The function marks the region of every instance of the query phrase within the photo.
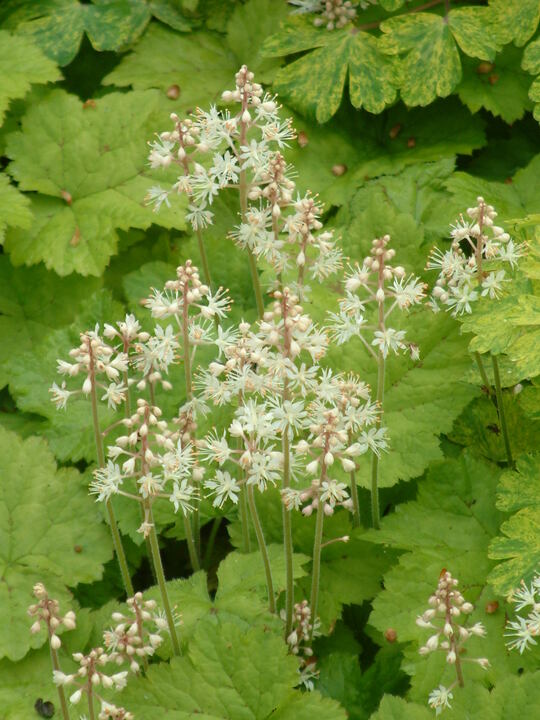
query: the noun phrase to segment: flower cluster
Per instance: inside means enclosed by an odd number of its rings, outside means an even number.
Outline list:
[[[314,18],[313,24],[318,27],[323,25],[329,30],[338,29],[344,27],[356,17],[357,13],[356,5],[358,5],[363,9],[367,8],[370,4],[376,4],[377,0],[360,0],[356,3],[349,0],[289,0],[289,4],[296,6],[292,14],[309,13],[317,13],[322,16]]]
[[[92,709],[96,699],[101,703],[100,719],[133,720],[133,714],[107,701],[99,693],[99,689],[119,691],[126,686],[129,672],[140,673],[140,660],[146,666],[147,658],[153,655],[156,649],[162,642],[161,632],[167,628],[167,623],[158,611],[156,602],[152,600],[145,600],[140,592],[127,600],[128,612],[114,612],[111,617],[117,626],[103,633],[104,647],[93,648],[87,653],[74,653],[73,658],[79,667],[75,672],[67,674],[58,669],[53,670],[53,682],[59,688],[70,687],[73,691],[69,698],[71,704],[78,704],[85,695]],[[111,664],[119,666],[129,663],[129,669],[111,673],[106,667]]]
[[[246,66],[242,66],[235,78],[235,89],[223,92],[222,101],[237,107],[235,112],[213,108],[206,112],[199,108],[190,118],[180,121],[176,115],[171,116],[176,128],[171,132],[160,133],[157,141],[151,143],[150,164],[154,167],[167,167],[174,162],[181,166],[183,173],[169,191],[154,187],[147,198],[158,208],[174,192],[187,193],[189,200],[188,219],[197,233],[213,222],[213,213],[209,208],[220,191],[227,188],[236,188],[240,195],[241,222],[230,232],[234,241],[258,259],[264,259],[280,274],[294,265],[299,276],[299,285],[303,285],[306,271],[314,278],[322,279],[336,271],[341,266],[341,252],[336,246],[331,232],[320,232],[322,206],[309,194],[295,196],[294,170],[280,152],[295,135],[290,119],[281,120],[276,99],[265,93]]]
[[[474,662],[484,669],[488,668],[490,664],[487,658],[479,658],[461,657],[464,651],[464,644],[472,637],[485,637],[486,631],[482,623],[478,622],[471,626],[467,626],[466,622],[460,622],[459,617],[470,615],[474,609],[473,605],[465,600],[463,596],[457,588],[459,582],[444,568],[440,575],[436,591],[429,599],[428,603],[430,607],[415,621],[417,625],[432,632],[426,643],[419,650],[420,655],[427,655],[433,652],[440,651],[445,653],[447,663],[455,667],[457,679],[448,689],[441,685],[429,695],[429,705],[436,710],[437,715],[446,707],[450,707],[449,701],[452,697],[451,690],[457,685],[463,686],[462,663],[467,662]]]
[[[286,639],[290,652],[299,658],[300,664],[299,670],[300,676],[300,683],[309,690],[313,690],[314,686],[314,680],[318,675],[311,645],[313,637],[319,635],[319,624],[318,620],[312,623],[311,611],[307,599],[294,605],[293,620],[293,629]]]
[[[33,593],[38,602],[31,605],[28,609],[28,614],[36,619],[32,625],[30,631],[33,635],[37,633],[41,630],[42,623],[46,626],[48,633],[50,645],[53,650],[58,650],[61,646],[61,642],[60,638],[57,634],[57,630],[63,626],[66,630],[73,630],[76,626],[76,620],[75,615],[72,611],[68,611],[65,615],[61,615],[58,601],[50,598],[45,587],[42,583],[36,583],[33,588]]]
[[[476,206],[467,209],[465,218],[462,213],[450,232],[452,243],[450,249],[443,251],[437,248],[433,250],[427,264],[427,269],[438,270],[439,274],[430,299],[430,305],[434,311],[440,311],[440,305],[446,306],[453,316],[461,315],[472,312],[471,304],[481,297],[497,298],[501,296],[504,284],[509,281],[505,270],[501,268],[501,264],[508,263],[512,269],[523,253],[523,246],[514,242],[501,226],[495,225],[496,211],[482,197],[478,197]]]
[[[86,375],[80,390],[68,390],[65,380],[60,387],[54,382],[49,392],[52,396],[52,400],[58,409],[65,409],[69,398],[82,393],[87,396],[99,389],[105,390],[101,399],[107,402],[109,407],[114,409],[126,399],[127,386],[123,381],[123,374],[127,372],[128,366],[128,358],[126,353],[122,351],[118,352],[104,341],[99,332],[99,324],[93,329],[80,334],[80,345],[68,352],[74,362],[69,362],[61,359],[57,360],[58,374],[70,377],[76,377],[81,373]],[[99,377],[105,377],[106,383],[100,382]]]
[[[175,129],[158,134],[157,141],[150,143],[151,151],[148,159],[152,168],[167,167],[174,163],[180,166],[182,173],[175,184],[168,190],[157,187],[151,189],[147,199],[158,210],[162,203],[169,204],[169,196],[173,193],[185,193],[189,200],[189,211],[187,217],[196,232],[213,223],[213,213],[208,209],[221,189],[238,186],[241,172],[256,162],[258,166],[270,151],[270,143],[281,147],[294,136],[289,121],[282,122],[279,118],[277,104],[271,96],[264,93],[261,84],[255,83],[253,74],[244,65],[236,75],[236,90],[223,92],[223,102],[236,102],[240,104],[239,112],[233,116],[228,110],[220,111],[213,105],[207,113],[199,107],[190,117],[182,120],[175,114],[170,115]],[[262,139],[259,144],[252,145],[247,139],[248,131],[256,131]],[[258,157],[256,147],[265,157]]]
[[[117,626],[104,632],[103,637],[105,647],[109,653],[110,659],[120,665],[127,662],[132,672],[136,673],[140,671],[139,661],[152,656],[161,644],[163,639],[160,633],[167,630],[167,623],[161,615],[156,612],[157,604],[154,600],[144,600],[142,593],[138,592],[132,598],[128,598],[127,602],[128,610],[127,614],[120,612],[113,612],[112,617]],[[146,625],[151,622],[153,626],[150,631]]]
[[[529,586],[523,580],[520,588],[516,589],[511,596],[511,600],[515,605],[516,612],[527,608],[531,608],[526,617],[516,614],[516,620],[506,622],[506,635],[509,639],[507,645],[510,650],[514,649],[518,649],[521,655],[527,649],[537,644],[536,637],[540,636],[540,575],[536,574]]]
[[[114,444],[108,447],[109,460],[106,466],[94,470],[94,479],[90,484],[90,493],[97,495],[97,501],[106,501],[113,495],[119,494],[140,502],[144,511],[144,520],[139,530],[146,538],[153,527],[152,512],[152,504],[157,497],[168,498],[174,506],[176,513],[180,508],[185,515],[192,511],[196,492],[191,482],[194,473],[192,449],[190,445],[183,445],[178,436],[178,432],[169,430],[167,422],[162,419],[162,411],[158,407],[150,405],[146,400],[138,399],[136,412],[129,417],[119,421],[128,430],[128,434],[117,437]],[[125,480],[135,479],[136,494],[121,489]],[[114,461],[122,456],[126,457],[121,467]]]
[[[349,268],[345,276],[345,297],[339,301],[340,308],[339,313],[330,313],[333,338],[339,344],[343,344],[353,337],[359,337],[370,353],[376,357],[373,348],[385,358],[392,352],[408,351],[414,361],[419,359],[419,351],[417,345],[405,341],[406,331],[388,327],[387,321],[395,309],[404,311],[415,305],[420,304],[425,294],[425,284],[418,278],[412,275],[407,277],[405,269],[400,266],[391,266],[390,261],[395,257],[395,250],[388,247],[390,236],[386,235],[373,240],[371,252],[363,261],[362,265],[357,263]],[[377,324],[370,324],[366,307],[369,303],[377,307]],[[371,341],[365,337],[369,333]]]

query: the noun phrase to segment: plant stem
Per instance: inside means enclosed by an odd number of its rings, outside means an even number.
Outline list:
[[[286,569],[286,601],[285,605],[286,613],[286,633],[285,637],[288,637],[292,630],[293,615],[294,607],[294,586],[293,563],[293,548],[291,511],[282,503],[282,516],[284,539],[284,545]],[[282,446],[284,462],[283,475],[283,488],[288,488],[290,485],[290,445],[288,433],[289,427],[288,424],[284,430]]]
[[[258,316],[262,318],[264,311],[264,303],[255,258],[249,246],[247,249],[249,267],[255,296]],[[239,188],[241,215],[242,224],[246,221],[247,205],[248,197],[247,199],[248,190],[246,170],[241,170],[239,174]],[[247,128],[247,124],[241,120],[240,125],[240,137],[239,141],[241,146],[246,145]],[[247,108],[247,98],[244,93],[242,101],[242,114]]]
[[[127,597],[132,597],[134,594],[134,588],[130,577],[128,565],[120,533],[117,524],[111,499],[110,498],[105,501],[112,536],[114,549],[120,568],[122,578]],[[97,397],[93,364],[93,359],[91,365],[91,393],[92,415],[98,465],[100,468],[104,467],[104,452],[102,438],[99,426],[99,421],[97,405]]]
[[[251,552],[251,545],[249,527],[248,510],[247,491],[245,485],[241,485],[239,505],[240,513],[240,519],[242,531],[242,550],[245,554]]]
[[[481,356],[479,352],[475,352],[474,354],[477,365],[484,385],[487,389],[490,395],[491,393],[491,384],[487,375]]]
[[[199,252],[201,258],[201,262],[205,282],[213,291],[210,269],[207,255],[204,240],[203,241],[202,233],[199,228],[196,232],[197,239]]]
[[[194,543],[193,533],[189,517],[184,514],[184,526],[188,548],[188,551],[193,572],[200,571],[200,563],[196,548],[195,541]]]
[[[276,612],[275,600],[271,568],[266,545],[263,532],[255,502],[253,485],[247,486],[247,493],[248,503],[252,520],[257,538],[260,551],[262,556],[266,579],[268,594],[269,611],[272,613]]]
[[[498,415],[506,451],[508,465],[512,468],[514,464],[511,447],[504,406],[504,400],[501,385],[498,361],[496,356],[492,354],[492,361],[494,376]]]
[[[90,677],[88,678],[87,691],[88,708],[89,714],[89,720],[95,720],[94,702],[93,695],[93,688]]]
[[[351,497],[353,504],[352,519],[353,523],[353,527],[359,527],[361,524],[360,509],[358,493],[358,490],[356,482],[356,474],[354,469],[350,473]],[[348,437],[348,444],[351,445],[352,441],[351,433],[349,430]]]
[[[186,281],[183,291],[182,324],[183,352],[186,397],[188,402],[193,401],[192,373],[190,352],[189,331],[189,306],[187,296],[189,289]],[[197,560],[196,565],[200,568],[200,521],[199,500],[194,504],[193,517],[193,535]],[[192,478],[193,485],[196,491],[197,498],[200,496],[200,485],[199,481]],[[193,560],[192,558],[192,565],[194,570]]]
[[[211,559],[216,537],[220,527],[223,518],[219,516],[214,518],[214,519],[207,543],[204,558],[202,564],[204,568],[208,568],[209,563]]]
[[[380,524],[379,486],[378,485],[379,455],[374,452],[372,459],[371,490],[372,525],[376,529],[380,529]],[[384,394],[385,358],[380,353],[378,360],[377,399],[381,414],[383,404]],[[380,414],[376,424],[377,428],[381,426],[382,418]]]
[[[315,532],[313,552],[312,569],[312,582],[311,589],[310,606],[312,622],[312,627],[314,627],[317,616],[318,599],[319,591],[320,575],[321,555],[323,531],[324,515],[323,503],[319,499],[317,507],[317,511]]]
[[[62,685],[58,685],[57,690],[64,720],[70,720],[70,718],[66,700],[63,687]],[[57,651],[50,645],[50,638],[51,632],[49,628],[49,643],[51,659],[52,665],[54,670],[60,671],[60,665]]]
[[[158,540],[153,518],[151,505],[148,499],[145,502],[148,521],[151,525],[149,536],[152,555],[152,560],[156,575],[170,635],[174,654],[180,656],[180,648],[170,604],[159,548]]]

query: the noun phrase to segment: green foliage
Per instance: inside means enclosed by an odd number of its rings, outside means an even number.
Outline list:
[[[337,704],[314,693],[305,694],[293,689],[297,682],[297,661],[287,653],[282,640],[261,628],[245,629],[217,618],[199,623],[186,657],[174,659],[170,664],[150,669],[147,677],[130,685],[122,695],[127,705],[131,703],[150,716],[165,710],[171,719],[183,720],[197,713],[209,718],[231,718],[261,720],[271,717],[282,720],[309,720],[314,714],[322,720],[345,720],[345,713]]]
[[[156,215],[144,205],[143,198],[151,183],[142,172],[145,161],[145,142],[164,115],[163,104],[157,92],[134,92],[129,95],[111,94],[89,105],[62,91],[56,90],[30,109],[23,119],[23,132],[9,136],[7,152],[12,159],[9,170],[23,189],[36,191],[31,203],[34,219],[31,229],[8,232],[4,246],[16,264],[32,264],[43,261],[47,267],[62,275],[77,272],[83,275],[99,275],[117,248],[118,238],[117,230],[133,227],[148,228],[152,222],[168,227],[184,228],[182,214],[173,210]],[[85,159],[94,163],[92,173],[86,170]]]
[[[540,524],[540,493],[538,487],[538,478],[540,467],[540,456],[522,456],[518,461],[516,471],[507,471],[501,477],[497,498],[497,506],[501,511],[514,514],[501,526],[502,535],[491,542],[489,553],[490,557],[497,560],[504,560],[490,573],[489,580],[498,593],[506,595],[519,586],[522,580],[529,582],[537,571],[540,560],[540,545],[538,541]]]
[[[0,29],[0,75],[1,79],[0,86],[0,122],[2,121],[10,100],[24,97],[32,83],[45,83],[57,81],[61,76],[54,62],[45,57],[42,51],[29,39],[13,35]]]
[[[155,214],[143,199],[153,184],[173,185],[179,172],[175,162],[164,172],[148,168],[148,141],[171,127],[170,114],[220,107],[222,91],[234,89],[234,75],[244,62],[271,97],[277,92],[283,118],[291,116],[298,135],[281,152],[294,167],[297,192],[317,194],[324,204],[323,224],[338,236],[347,262],[363,261],[374,238],[390,233],[397,263],[431,285],[435,277],[424,268],[431,247],[449,247],[449,225],[481,195],[499,212],[497,222],[527,249],[500,299],[481,298],[459,322],[421,306],[395,322],[420,349],[420,361],[391,354],[386,365],[384,417],[390,444],[380,463],[382,530],[369,530],[370,459],[363,456],[356,474],[362,527],[355,527],[344,507],[324,517],[314,692],[301,690],[298,656],[287,652],[282,616],[287,583],[280,484],[256,495],[275,587],[278,613],[269,614],[266,579],[253,528],[249,527],[251,552],[244,553],[238,505],[213,506],[211,497],[200,501],[203,570],[190,574],[183,518],[166,498],[156,502],[154,516],[182,650],[177,658],[167,636],[142,677],[132,677],[118,701],[138,718],[262,720],[430,720],[429,691],[456,678],[443,653],[422,657],[417,652],[430,633],[415,624],[445,567],[452,572],[488,636],[470,640],[470,655],[490,658],[489,671],[467,663],[464,688],[454,688],[449,717],[500,720],[528,717],[538,702],[538,654],[509,652],[505,645],[506,599],[522,580],[529,583],[539,568],[540,276],[539,126],[540,114],[539,0],[481,0],[438,2],[391,0],[356,5],[357,15],[342,28],[327,29],[319,13],[294,14],[287,0],[5,0],[0,8],[0,412],[0,715],[8,720],[31,717],[37,696],[57,702],[44,630],[31,636],[27,611],[35,581],[43,581],[65,610],[76,609],[77,630],[62,634],[61,665],[66,673],[76,668],[70,654],[99,645],[123,596],[102,509],[87,492],[96,455],[89,398],[70,398],[67,411],[56,411],[49,392],[58,364],[80,340],[79,333],[134,312],[145,331],[155,326],[141,302],[153,287],[161,289],[187,258],[201,266],[199,240],[185,221],[186,195],[175,195]],[[214,224],[202,232],[214,286],[228,288],[233,300],[230,324],[257,318],[247,258],[229,236],[241,213],[237,191],[225,190],[213,200]],[[112,499],[137,589],[163,604],[148,562],[137,503],[118,495]],[[316,517],[293,512],[292,517],[294,602],[310,599]],[[481,353],[492,383],[490,353],[498,356],[515,467],[508,466],[495,402],[485,392],[471,353]],[[363,345],[331,346],[323,364],[335,371],[356,371],[374,390],[377,370]],[[313,283],[303,307],[322,325],[344,291],[340,276]],[[174,389],[156,391],[157,403],[170,421],[186,398],[181,347],[167,377]],[[224,405],[197,419],[197,438],[229,426],[233,408]],[[215,361],[216,349],[200,346],[194,356],[194,369]],[[336,461],[330,476],[350,486],[350,477]],[[120,418],[100,403],[101,428]],[[275,278],[261,262],[262,290],[268,291]],[[215,517],[221,521],[212,550],[208,544]],[[300,458],[299,485],[306,483]]]
[[[3,581],[0,587],[0,602],[5,616],[0,635],[0,656],[15,660],[22,658],[31,647],[40,647],[45,641],[44,631],[30,637],[26,609],[32,600],[31,588],[37,581],[46,583],[52,593],[59,597],[64,606],[71,601],[66,585],[73,587],[82,582],[90,582],[100,578],[104,563],[110,559],[112,552],[108,531],[99,521],[99,512],[88,502],[87,489],[78,472],[73,469],[57,469],[54,459],[44,441],[35,437],[23,441],[15,434],[0,428],[0,461],[2,482],[0,486],[0,510],[1,520],[0,565]]]

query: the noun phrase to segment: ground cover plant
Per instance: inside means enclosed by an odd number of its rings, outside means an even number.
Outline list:
[[[28,718],[298,720],[418,720],[439,716],[488,720],[534,717],[540,686],[540,309],[539,0],[91,0],[7,0],[0,5],[0,538],[0,716],[9,720]]]

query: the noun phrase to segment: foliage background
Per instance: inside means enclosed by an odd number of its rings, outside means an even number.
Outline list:
[[[316,646],[321,676],[313,696],[294,691],[295,667],[279,638],[279,626],[264,612],[264,584],[257,556],[239,554],[237,518],[229,516],[206,570],[189,578],[182,529],[167,512],[159,519],[168,574],[172,594],[183,615],[188,657],[155,668],[153,697],[141,681],[126,691],[125,703],[143,716],[154,717],[166,703],[167,717],[182,718],[195,707],[213,717],[344,718],[336,699],[352,719],[428,718],[424,699],[445,673],[437,658],[423,660],[416,654],[422,634],[414,623],[444,566],[452,569],[488,630],[485,653],[493,667],[455,696],[455,715],[489,719],[524,717],[538,691],[538,657],[509,655],[503,641],[506,595],[522,578],[530,579],[540,560],[539,424],[540,420],[539,182],[540,50],[538,0],[432,3],[383,0],[360,11],[354,25],[332,31],[314,27],[311,16],[293,16],[282,0],[8,0],[0,6],[0,243],[0,608],[0,704],[7,719],[31,717],[33,698],[52,696],[44,636],[29,637],[25,612],[33,582],[42,579],[63,603],[79,605],[79,628],[67,648],[91,642],[119,593],[106,525],[85,490],[95,451],[85,404],[75,404],[68,415],[56,412],[47,395],[57,362],[76,342],[79,330],[136,310],[149,285],[160,285],[186,257],[197,261],[196,244],[184,220],[182,202],[155,215],[142,201],[153,180],[146,164],[147,140],[168,124],[168,115],[215,103],[245,62],[290,110],[300,134],[286,156],[298,169],[298,185],[319,193],[326,206],[326,222],[339,230],[347,256],[361,258],[376,235],[391,233],[402,265],[421,275],[431,246],[447,236],[449,223],[481,193],[494,206],[511,232],[530,243],[530,254],[504,300],[480,307],[461,327],[452,319],[421,310],[409,320],[422,352],[421,364],[397,360],[389,378],[385,408],[393,448],[382,466],[386,515],[381,532],[352,531],[344,514],[336,514],[327,524],[329,536],[352,534],[350,544],[325,550],[322,575],[321,620],[326,634]],[[247,267],[225,234],[236,219],[236,207],[220,200],[220,221],[208,234],[209,255],[217,282],[230,288],[235,301],[234,318],[255,318]],[[469,349],[501,355],[506,401],[517,464],[515,472],[506,469],[496,413],[472,365]],[[132,517],[119,511],[138,585],[152,584]],[[313,533],[311,519],[295,524],[298,598],[302,598]],[[357,346],[329,358],[337,369],[355,368],[369,381],[373,372]],[[265,531],[270,542],[280,543],[278,496],[264,495]],[[331,287],[316,291],[311,312],[318,316],[337,299]],[[284,581],[278,545],[272,549],[278,588]],[[383,633],[395,628],[398,642],[388,643]]]

